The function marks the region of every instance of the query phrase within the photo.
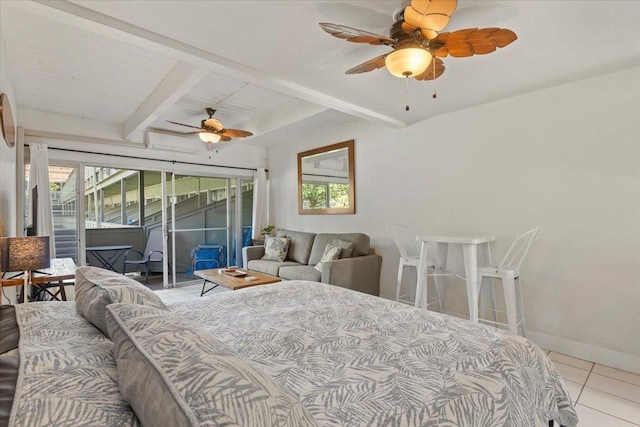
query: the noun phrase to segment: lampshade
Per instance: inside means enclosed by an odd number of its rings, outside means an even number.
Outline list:
[[[409,77],[418,75],[426,71],[431,61],[432,57],[431,53],[425,49],[417,47],[399,48],[385,57],[385,64],[389,72],[396,77]]]
[[[9,237],[0,239],[0,271],[6,272],[27,271],[32,271],[50,267],[50,240],[49,236],[32,236],[28,237]]]
[[[221,137],[221,136],[215,133],[211,132],[204,132],[204,131],[199,133],[199,136],[201,140],[206,142],[213,143],[220,141]]]

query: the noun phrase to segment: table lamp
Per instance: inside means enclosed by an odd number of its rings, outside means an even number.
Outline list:
[[[24,272],[24,285],[28,285],[31,272],[50,267],[50,240],[49,236],[31,236],[27,237],[9,237],[0,239],[0,271],[7,272],[13,272],[20,271]]]

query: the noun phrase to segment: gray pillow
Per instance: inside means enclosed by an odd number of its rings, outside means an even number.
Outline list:
[[[113,341],[118,373],[120,391],[144,426],[249,426],[256,427],[285,426],[292,427],[317,425],[314,419],[298,401],[279,387],[275,380],[250,366],[248,362],[196,324],[173,313],[145,306],[122,304],[112,304],[107,309],[107,325]]]
[[[265,260],[269,260],[281,262],[285,260],[287,253],[289,245],[289,239],[281,237],[273,237],[267,236],[265,240],[265,253],[262,259]]]
[[[133,279],[112,271],[90,266],[86,266],[77,268],[75,282],[75,298],[77,312],[108,336],[105,318],[106,306],[113,303],[128,303],[146,305],[166,310],[167,308],[159,297],[152,291]]]
[[[352,257],[352,256],[354,245],[352,242],[350,242],[338,239],[334,239],[331,244],[334,246],[338,246],[342,249],[339,258],[341,259],[348,258]]]
[[[324,262],[330,261],[338,259],[342,249],[338,246],[334,246],[327,243],[323,254],[320,261],[315,265],[315,269],[322,272],[322,266]]]

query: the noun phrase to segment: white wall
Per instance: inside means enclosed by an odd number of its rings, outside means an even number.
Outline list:
[[[497,262],[517,235],[535,226],[542,229],[524,268],[523,277],[527,324],[531,338],[547,348],[640,373],[640,255],[640,67],[613,74],[533,93],[429,119],[407,129],[395,130],[361,122],[309,137],[304,141],[292,141],[268,149],[271,184],[271,222],[279,227],[310,231],[361,231],[369,234],[378,253],[383,256],[381,295],[390,298],[394,293],[398,253],[383,228],[390,223],[405,223],[419,232],[486,232],[497,236],[491,251]],[[357,214],[341,216],[298,216],[296,152],[355,138]],[[457,281],[448,286],[447,309],[465,311],[464,283]],[[454,264],[460,264],[460,256],[449,251]]]
[[[3,225],[2,236],[14,236],[16,232],[16,149],[8,146],[0,132],[0,221]],[[11,105],[14,117],[14,123],[17,123],[17,112],[15,94],[3,39],[0,30],[0,92],[7,94]]]

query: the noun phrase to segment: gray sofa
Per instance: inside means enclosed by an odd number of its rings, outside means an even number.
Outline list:
[[[250,246],[243,248],[243,267],[268,274],[280,277],[287,280],[307,280],[321,282],[339,286],[374,295],[379,295],[379,286],[382,257],[375,254],[370,245],[370,239],[368,235],[361,233],[314,233],[286,230],[282,229],[277,232],[276,237],[285,237],[289,239],[289,247],[286,259],[282,262],[261,259],[265,251],[265,246]],[[323,262],[321,272],[313,268],[320,260],[327,244],[331,244],[336,239],[354,243],[352,257]]]

